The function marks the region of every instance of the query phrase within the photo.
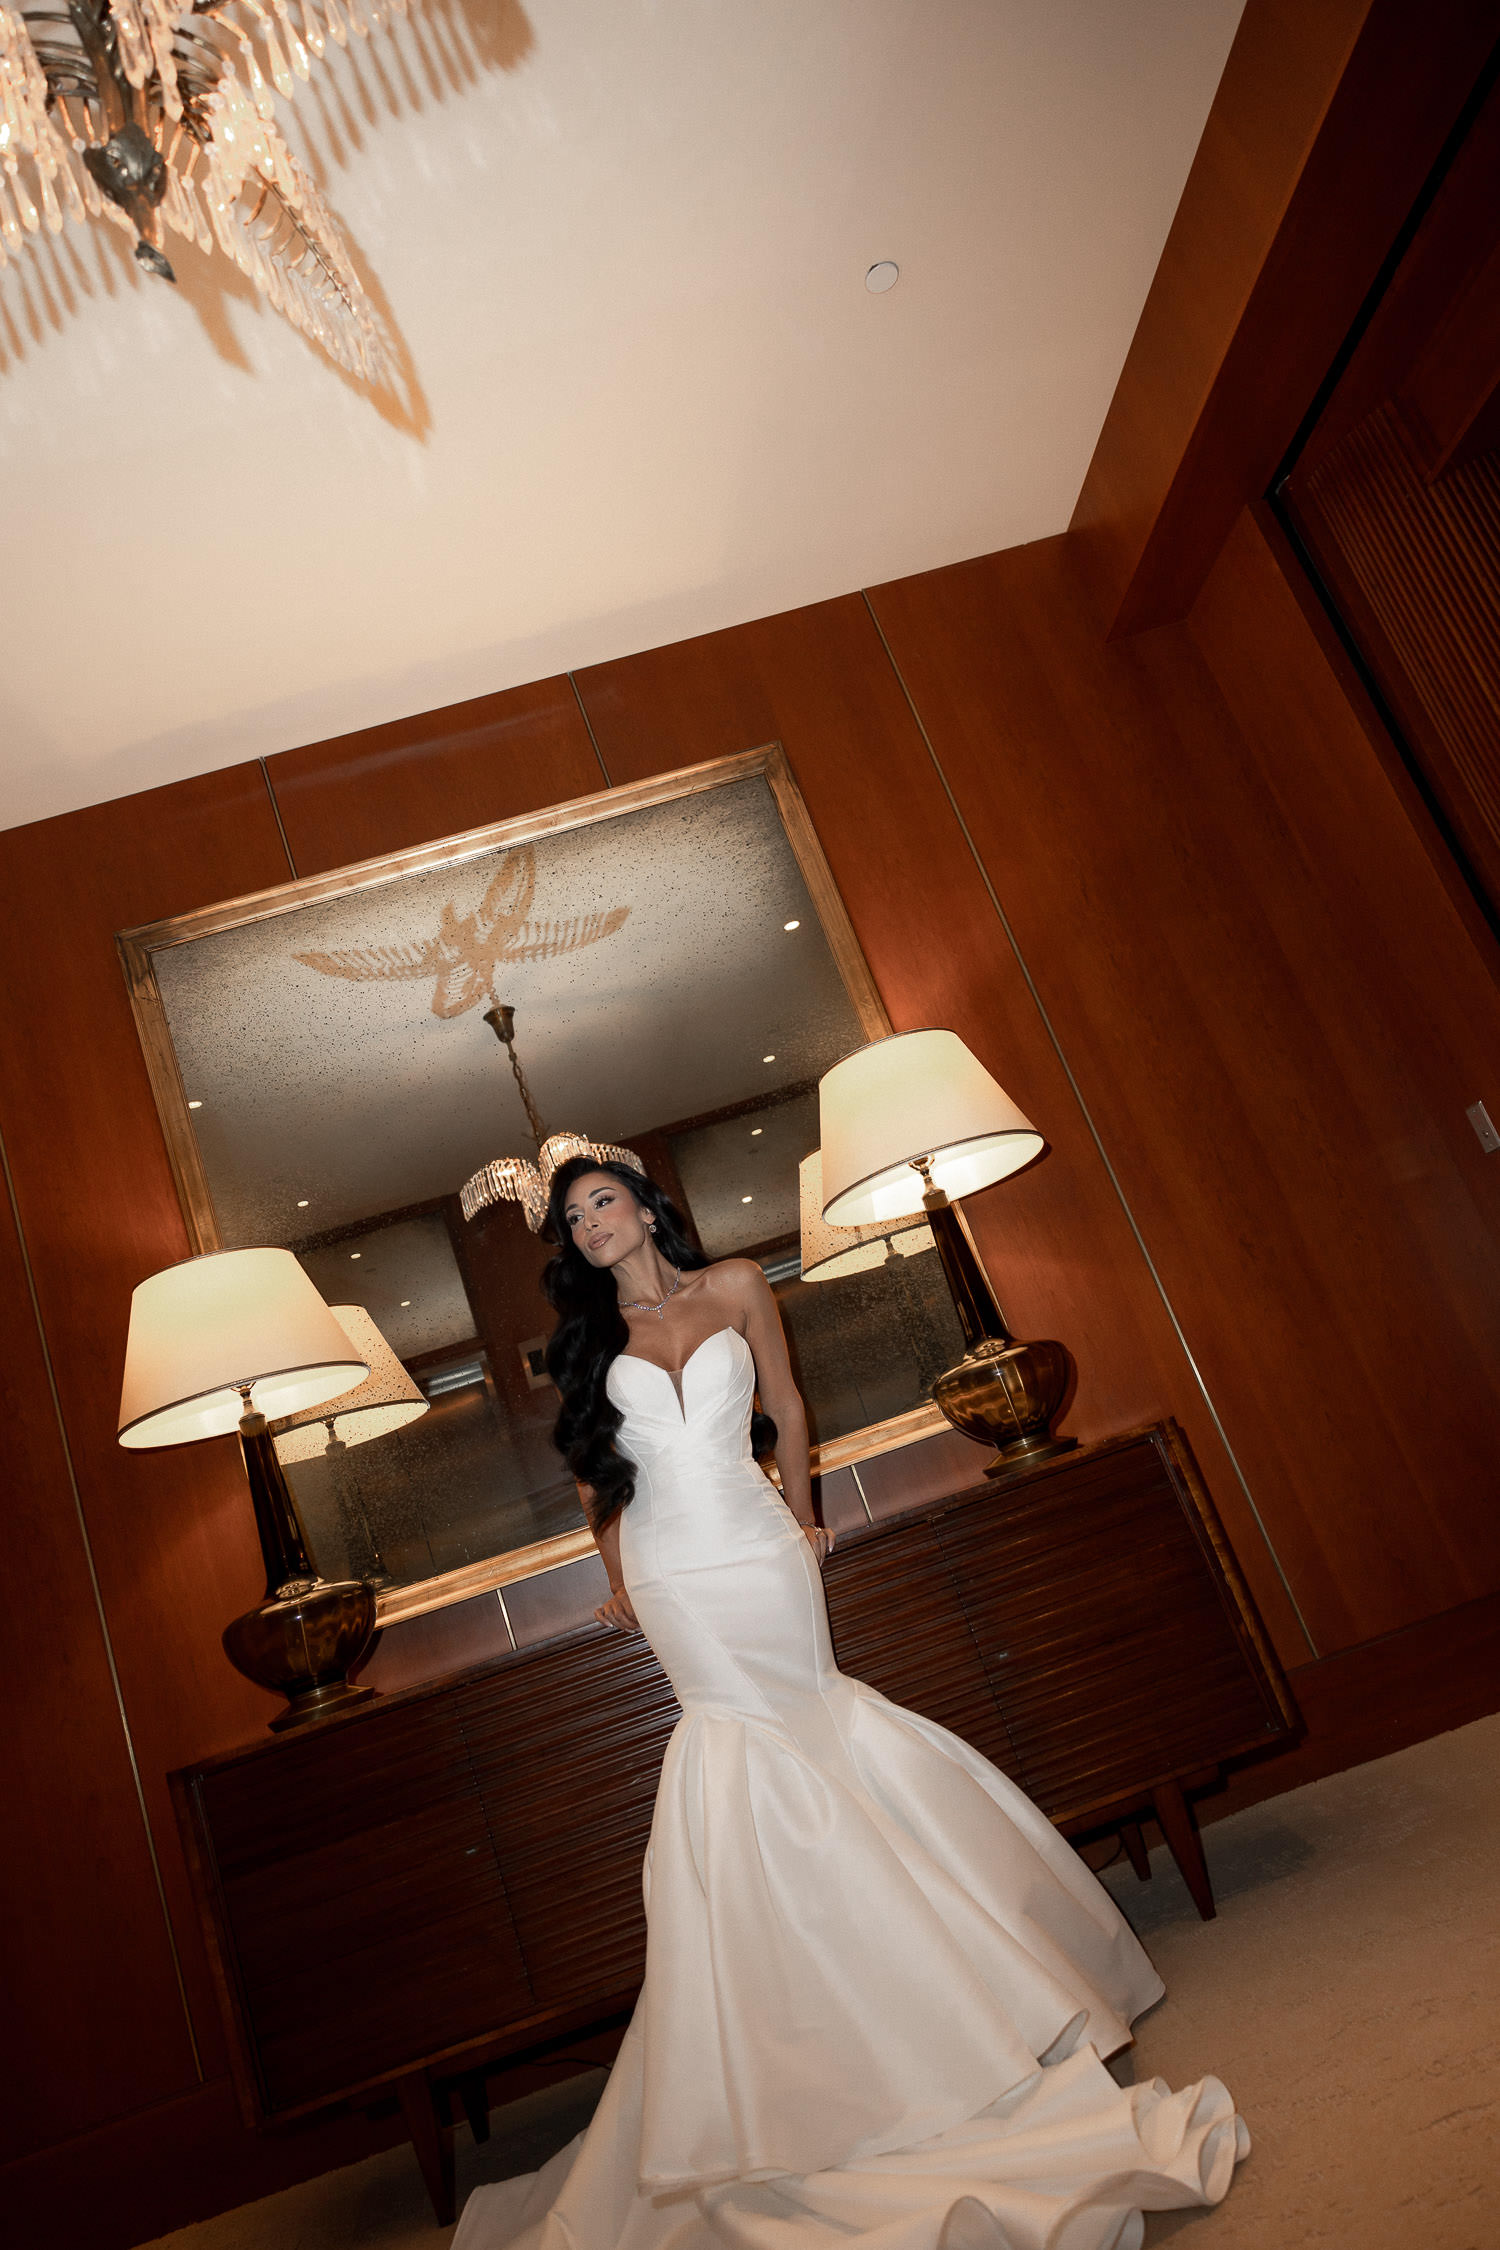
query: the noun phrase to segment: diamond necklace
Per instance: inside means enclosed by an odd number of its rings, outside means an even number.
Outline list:
[[[660,1318],[664,1318],[664,1306],[676,1292],[680,1283],[681,1275],[680,1269],[674,1269],[674,1283],[659,1303],[651,1304],[641,1301],[623,1300],[626,1309],[636,1309],[655,1314]]]

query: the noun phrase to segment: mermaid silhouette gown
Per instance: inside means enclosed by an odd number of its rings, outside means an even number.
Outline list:
[[[806,1539],[749,1452],[754,1357],[739,1332],[726,1327],[698,1346],[679,1378],[636,1356],[615,1358],[607,1385],[624,1418],[618,1442],[637,1466],[636,1494],[621,1518],[621,1564],[637,1616],[683,1707],[664,1759],[645,1874],[649,1931],[645,1987],[591,2126],[537,2173],[475,2190],[463,2211],[454,2250],[677,2250],[905,2250],[1137,2250],[1145,2210],[1217,2202],[1249,2140],[1224,2087],[1211,2077],[1174,2094],[1160,2081],[1120,2089],[1100,2059],[1129,2042],[1128,2023],[1163,1994],[1160,1979],[1107,1895],[1029,1799],[963,1741],[836,1669],[817,1566]]]

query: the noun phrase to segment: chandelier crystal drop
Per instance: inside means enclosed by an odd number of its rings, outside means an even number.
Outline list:
[[[478,1169],[459,1191],[462,1216],[470,1221],[485,1207],[506,1200],[520,1203],[531,1232],[539,1234],[546,1220],[551,1179],[558,1168],[575,1156],[587,1156],[597,1162],[623,1165],[645,1175],[644,1163],[632,1150],[565,1131],[547,1137],[514,1046],[514,1008],[499,1003],[483,1016],[506,1049],[532,1137],[538,1148],[538,1161],[508,1156],[490,1161]]]
[[[132,238],[135,257],[148,272],[176,280],[163,246],[165,229],[192,240],[208,255],[216,242],[275,308],[352,374],[373,382],[387,371],[385,348],[338,224],[276,126],[274,94],[290,98],[332,41],[341,47],[379,27],[387,5],[404,16],[409,0],[68,0],[49,10],[19,8],[0,0],[0,268],[24,251],[28,234],[61,231],[64,217],[107,220]]]

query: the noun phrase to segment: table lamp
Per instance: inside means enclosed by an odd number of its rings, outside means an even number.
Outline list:
[[[350,1448],[394,1431],[429,1411],[429,1403],[365,1307],[338,1305],[330,1309],[369,1370],[365,1383],[333,1400],[326,1400],[273,1423],[271,1432],[277,1455],[283,1465],[322,1457],[336,1477]],[[367,1518],[352,1495],[336,1485],[340,1505],[353,1511],[374,1563],[367,1582],[379,1587],[392,1581]]]
[[[182,1444],[238,1430],[266,1572],[266,1594],[260,1605],[230,1623],[221,1638],[228,1658],[245,1676],[288,1698],[288,1708],[269,1723],[280,1732],[374,1694],[349,1684],[346,1672],[368,1645],[375,1626],[375,1591],[363,1582],[327,1582],[319,1576],[268,1430],[267,1414],[291,1414],[350,1390],[367,1376],[368,1366],[291,1252],[271,1247],[215,1252],[181,1262],[143,1281],[133,1293],[119,1421],[119,1442],[131,1450]]]
[[[1077,1440],[1053,1435],[1050,1426],[1067,1390],[1071,1364],[1057,1341],[1019,1342],[1010,1333],[954,1201],[1004,1178],[1030,1162],[1044,1148],[1043,1138],[954,1032],[924,1028],[873,1042],[841,1060],[819,1081],[824,1222],[831,1228],[881,1229],[921,1213],[932,1231],[967,1348],[964,1358],[935,1382],[932,1397],[951,1424],[997,1451],[984,1473],[1001,1477],[1072,1448]]]

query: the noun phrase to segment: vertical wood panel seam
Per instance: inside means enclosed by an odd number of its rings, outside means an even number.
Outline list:
[[[291,875],[294,881],[298,879],[298,871],[284,824],[276,793],[269,771],[267,759],[263,755],[258,760],[266,790]]]
[[[985,860],[979,850],[902,671],[894,655],[867,590],[862,590],[862,599],[963,838],[981,878],[1006,939],[1146,1267],[1253,1518],[1256,1523],[1314,1661],[1321,1656],[1213,1398],[1081,1088],[1003,906]]]
[[[569,671],[566,676],[574,696],[607,789],[614,786],[573,671]]]
[[[207,2082],[197,2039],[158,1854],[84,1511],[73,1457],[6,1144],[0,1132],[0,1168],[14,1224],[30,1304],[91,1589],[94,1606],[172,1966],[184,2018],[194,2068],[200,2087]]]

